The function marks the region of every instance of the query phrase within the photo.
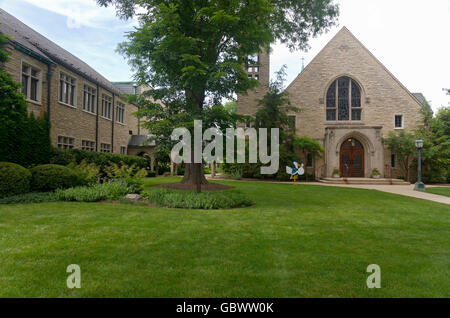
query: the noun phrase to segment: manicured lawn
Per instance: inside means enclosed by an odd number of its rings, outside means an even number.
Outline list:
[[[243,209],[215,211],[182,210],[111,204],[55,203],[7,206],[0,206],[0,296],[7,297],[448,297],[450,282],[449,273],[450,247],[450,208],[446,205],[369,190],[313,186],[236,182],[223,182],[237,187],[254,199],[256,206]],[[81,268],[82,289],[70,290],[66,287],[66,267],[71,264],[78,264]],[[382,289],[369,290],[366,286],[368,264],[379,264],[382,271]],[[177,179],[152,179],[148,183],[173,181]]]
[[[444,196],[450,197],[450,187],[434,187],[432,188],[427,188],[426,192],[439,195]]]

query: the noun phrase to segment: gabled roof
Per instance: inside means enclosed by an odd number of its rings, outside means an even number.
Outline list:
[[[6,34],[13,37],[12,42],[29,50],[40,57],[61,65],[81,76],[82,76],[115,94],[120,95],[120,91],[110,82],[87,64],[75,56],[40,34],[29,27],[16,18],[0,8],[0,33]]]
[[[128,146],[140,147],[143,146],[156,146],[156,142],[155,140],[147,141],[151,138],[155,136],[153,135],[134,135],[130,138]]]
[[[377,64],[379,64],[395,82],[397,82],[399,86],[405,90],[416,102],[422,106],[422,102],[417,99],[417,97],[410,92],[381,62],[381,61],[376,58],[370,50],[365,47],[362,43],[348,28],[344,26],[341,29],[314,58],[306,67],[289,85],[286,90],[288,90],[309,68],[313,63],[325,50],[341,33],[345,33],[349,35],[369,54]]]
[[[426,104],[427,102],[426,98],[425,97],[422,93],[412,93],[413,96],[422,104]]]

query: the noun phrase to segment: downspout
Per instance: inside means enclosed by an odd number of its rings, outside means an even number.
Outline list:
[[[95,146],[95,151],[98,152],[98,144],[99,126],[99,98],[100,96],[99,86],[98,84],[96,85],[97,89],[97,102],[96,119],[96,138],[95,136],[96,141]]]
[[[49,123],[50,123],[51,109],[51,85],[52,73],[51,64],[48,64],[47,79],[47,115]]]
[[[140,132],[140,116],[138,116],[138,134],[136,135],[140,136],[141,135]],[[135,84],[133,85],[134,89],[134,93],[137,97],[137,84]],[[137,104],[136,106],[138,107],[138,112],[140,109],[140,108]]]
[[[114,133],[115,115],[115,95],[113,92],[113,97],[112,114],[112,128],[111,145],[111,153],[114,153]]]

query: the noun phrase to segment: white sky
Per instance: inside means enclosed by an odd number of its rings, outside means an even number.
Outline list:
[[[311,47],[309,52],[291,52],[283,46],[273,46],[271,73],[280,69],[284,63],[288,66],[288,84],[297,76],[301,69],[301,57],[305,57],[305,65],[314,57],[338,31],[342,26],[346,26],[411,92],[422,92],[435,110],[442,106],[449,106],[450,96],[445,95],[442,89],[450,87],[450,0],[335,0],[341,7],[339,26],[334,28],[328,33],[310,41]],[[0,7],[11,13],[25,23],[85,61],[111,81],[124,81],[131,80],[132,72],[124,59],[115,50],[118,44],[124,40],[124,33],[132,28],[134,21],[120,21],[115,15],[114,9],[99,7],[94,0],[0,0]]]
[[[309,63],[338,31],[342,26],[346,26],[412,93],[422,92],[435,110],[442,106],[450,106],[450,97],[443,92],[442,88],[450,88],[450,0],[432,0],[428,1],[416,0],[339,0],[341,13],[339,20],[339,25],[326,34],[310,41],[311,47],[310,52],[298,52],[292,53],[283,46],[274,46],[271,61],[271,67],[272,73],[280,69],[283,64],[288,65],[288,84],[295,78],[301,70],[301,57],[305,57],[305,64]]]

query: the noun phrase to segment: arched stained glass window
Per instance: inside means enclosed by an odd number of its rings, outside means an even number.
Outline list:
[[[362,116],[361,101],[361,90],[359,86],[355,81],[348,77],[341,77],[331,84],[327,92],[327,111],[326,115],[327,121],[347,121],[351,120],[356,121],[360,121]]]

